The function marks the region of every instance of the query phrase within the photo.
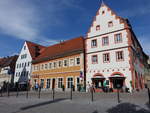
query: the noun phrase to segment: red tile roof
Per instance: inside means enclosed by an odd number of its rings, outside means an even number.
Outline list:
[[[37,52],[41,53],[46,47],[32,42],[28,41],[26,41],[26,43],[27,45],[32,58],[35,59],[36,57],[36,52]],[[40,51],[36,51],[36,46],[39,50]]]
[[[62,42],[59,43],[48,47],[46,48],[45,49],[41,54],[42,55],[40,55],[32,62],[35,63],[36,63],[49,60],[50,59],[60,58],[60,57],[68,55],[80,53],[84,51],[84,39],[83,37],[80,37],[76,38]]]

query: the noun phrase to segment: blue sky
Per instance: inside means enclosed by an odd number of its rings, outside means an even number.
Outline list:
[[[50,45],[59,42],[59,40],[65,40],[76,37],[80,36],[84,36],[88,30],[92,22],[92,20],[101,4],[101,0],[0,0],[0,57],[12,55],[19,53],[20,50],[25,40],[31,41],[45,45]],[[120,16],[124,17],[129,19],[135,33],[143,48],[146,53],[150,55],[150,0],[104,0],[107,5]]]

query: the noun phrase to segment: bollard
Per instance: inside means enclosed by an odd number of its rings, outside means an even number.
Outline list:
[[[28,89],[28,84],[27,82],[27,87],[26,98],[28,98],[28,91],[29,87]]]
[[[148,88],[147,87],[148,91],[149,103],[150,105],[150,89]]]
[[[117,90],[117,95],[118,103],[120,103],[120,98],[119,91],[119,87]]]
[[[94,99],[94,87],[92,85],[90,88],[91,100],[93,103]]]
[[[9,91],[9,82],[7,85],[7,96],[9,97],[10,96]]]
[[[41,87],[39,87],[39,98],[40,100],[41,92]]]
[[[1,97],[3,97],[3,89],[1,87]]]
[[[52,90],[53,100],[54,102],[55,96],[55,92],[54,88]]]
[[[19,95],[19,89],[17,85],[17,90],[16,97],[20,96]]]
[[[70,96],[70,100],[72,100],[72,97],[73,85],[71,85],[71,89]]]

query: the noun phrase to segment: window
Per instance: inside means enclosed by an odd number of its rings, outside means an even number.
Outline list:
[[[109,53],[105,53],[104,55],[103,53],[103,62],[105,63],[110,62],[110,57]]]
[[[111,21],[108,22],[108,27],[113,27],[113,22]]]
[[[122,34],[120,32],[119,34],[115,34],[115,43],[121,43],[122,41]]]
[[[28,72],[27,70],[26,75],[28,78],[29,71]]]
[[[18,73],[16,73],[16,78],[18,75]]]
[[[62,88],[63,82],[63,78],[58,78],[58,88]]]
[[[92,58],[92,62],[93,64],[98,63],[98,60],[97,55],[93,55]]]
[[[68,66],[68,60],[64,60],[64,66]]]
[[[26,66],[26,61],[25,63],[25,68]]]
[[[28,62],[28,66],[30,66],[30,62]]]
[[[52,67],[52,63],[49,63],[49,69],[53,68]]]
[[[19,64],[17,64],[17,68],[19,68]]]
[[[26,50],[26,46],[24,46],[24,50]]]
[[[80,63],[80,58],[76,58],[76,64],[79,65]]]
[[[95,39],[91,41],[91,47],[97,47],[97,40]]]
[[[21,59],[25,59],[27,56],[27,54],[23,54],[22,56],[21,54]]]
[[[105,14],[105,11],[102,11],[102,15]]]
[[[41,69],[45,68],[44,67],[43,63],[41,66]]]
[[[109,44],[109,38],[107,37],[103,37],[102,40],[102,45],[104,46]]]
[[[24,63],[22,63],[22,67],[24,67]]]
[[[97,25],[96,27],[96,31],[100,30],[100,25]]]
[[[48,67],[47,63],[46,65],[45,63],[45,69],[49,68]]]
[[[57,62],[54,62],[54,68],[58,67],[57,66]]]
[[[121,61],[124,60],[123,53],[123,51],[120,51],[116,52],[116,59],[117,61]]]
[[[74,59],[70,59],[70,66],[73,66],[74,64]]]
[[[47,84],[46,88],[50,88],[50,83],[51,79],[47,79]]]
[[[68,88],[72,88],[71,87],[73,84],[73,78],[71,77],[67,79],[67,84]]]
[[[62,61],[59,61],[58,64],[59,67],[62,67]]]
[[[21,62],[19,67],[21,68]]]

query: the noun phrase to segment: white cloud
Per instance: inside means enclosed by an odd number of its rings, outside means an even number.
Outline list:
[[[143,15],[150,14],[150,2],[146,4],[142,4],[141,2],[141,4],[136,6],[135,8],[135,6],[133,7],[131,6],[122,11],[121,10],[118,14],[125,17],[134,17]]]
[[[144,52],[146,52],[150,57],[150,39],[149,41],[150,35],[142,35],[144,36],[139,36],[138,40],[139,40],[143,48]]]
[[[45,28],[49,27],[49,29],[54,26],[58,26],[63,23],[63,19],[61,17],[63,9],[64,10],[69,7],[73,7],[71,6],[77,7],[80,0],[79,1],[73,0],[43,0],[45,1],[38,0],[34,1],[28,0],[0,0],[0,34],[4,34],[15,38],[26,40],[34,41],[36,40],[42,42],[42,39],[46,44],[46,40],[49,43],[54,43],[58,42],[49,38],[42,38],[45,37],[44,31],[45,33]]]
[[[33,6],[32,6],[26,2],[25,2],[18,0],[0,0],[0,32],[4,34],[12,36],[18,38],[28,40],[33,40],[37,35],[39,31],[37,30],[35,25],[38,20],[35,18],[37,17],[36,13],[37,13]],[[32,20],[36,19],[35,20],[35,21]]]

